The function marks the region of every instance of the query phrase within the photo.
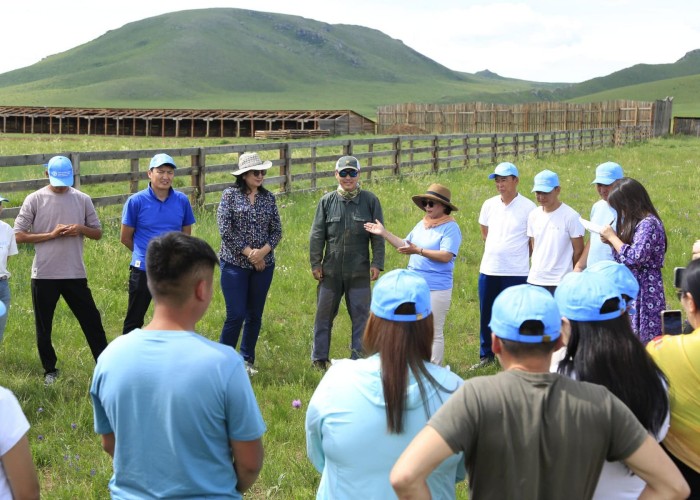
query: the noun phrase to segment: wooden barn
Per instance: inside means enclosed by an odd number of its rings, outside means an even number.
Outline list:
[[[697,137],[700,137],[700,117],[673,117],[673,135],[689,135]]]
[[[136,136],[167,137],[256,137],[256,132],[295,131],[294,137],[371,133],[375,132],[375,122],[351,110],[217,110],[145,109],[77,108],[0,106],[1,133]]]

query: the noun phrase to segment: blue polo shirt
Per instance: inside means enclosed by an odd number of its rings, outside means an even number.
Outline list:
[[[121,224],[134,228],[134,241],[131,265],[145,271],[145,258],[147,246],[152,238],[171,231],[181,231],[183,227],[191,225],[196,222],[189,200],[186,195],[171,188],[168,197],[163,201],[159,200],[153,191],[150,182],[147,188],[130,196],[124,205]]]

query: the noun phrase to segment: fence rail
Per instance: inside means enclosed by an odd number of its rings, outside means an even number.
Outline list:
[[[257,151],[279,169],[279,174],[266,177],[266,186],[277,186],[280,193],[302,192],[334,185],[334,172],[328,165],[334,163],[338,156],[350,154],[361,160],[363,170],[371,180],[410,174],[431,173],[446,169],[460,168],[528,156],[538,157],[545,154],[558,154],[579,150],[618,146],[647,139],[654,135],[650,126],[637,127],[599,128],[570,131],[476,134],[430,135],[407,135],[387,137],[242,144],[157,150],[62,152],[0,157],[0,169],[42,165],[58,153],[68,156],[74,164],[74,185],[90,195],[96,207],[120,205],[132,194],[138,191],[140,182],[147,179],[145,166],[155,153],[164,152],[174,157],[178,166],[176,180],[183,182],[189,177],[189,184],[176,187],[188,196],[195,207],[218,203],[219,197],[212,196],[231,185],[230,171],[235,170],[238,155],[246,151]],[[15,218],[25,194],[46,185],[45,177],[0,182],[0,193],[10,199],[9,207],[3,210],[1,218]],[[2,178],[12,176],[3,172]]]

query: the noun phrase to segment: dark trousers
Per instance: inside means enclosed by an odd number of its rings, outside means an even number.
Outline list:
[[[491,320],[493,303],[498,295],[504,290],[509,287],[526,283],[527,276],[493,276],[480,273],[478,284],[478,289],[480,304],[480,358],[494,358],[494,353],[492,352],[491,331],[489,324]]]
[[[243,336],[241,342],[240,353],[244,359],[252,364],[255,360],[255,349],[261,328],[263,312],[268,292],[273,278],[274,266],[269,266],[260,272],[250,269],[246,269],[221,260],[221,287],[226,305],[226,319],[223,326],[220,338],[221,343],[236,348],[242,327],[243,327]]]
[[[314,339],[312,355],[312,361],[329,360],[329,355],[333,322],[338,313],[341,299],[344,295],[348,312],[350,316],[352,332],[351,351],[351,359],[356,359],[362,355],[362,339],[370,311],[371,291],[368,279],[366,287],[351,287],[349,282],[344,282],[341,278],[335,279],[325,277],[317,286],[317,306],[314,327]]]
[[[78,321],[84,334],[95,361],[107,345],[107,341],[100,314],[94,301],[86,279],[31,279],[31,289],[36,329],[37,346],[41,362],[46,374],[56,370],[57,357],[51,341],[53,317],[58,300],[62,296]]]
[[[147,277],[146,272],[132,266],[130,266],[130,272],[128,292],[129,292],[127,311],[124,321],[122,334],[126,334],[137,328],[141,328],[144,323],[144,319],[152,299],[150,292],[147,286]]]

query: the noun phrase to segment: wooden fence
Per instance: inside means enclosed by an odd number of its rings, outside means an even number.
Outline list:
[[[623,127],[554,132],[400,136],[373,138],[244,144],[153,150],[62,152],[0,157],[0,169],[15,169],[2,177],[18,172],[28,176],[26,166],[34,166],[37,176],[41,165],[57,154],[68,156],[74,164],[74,185],[91,196],[96,207],[121,206],[130,195],[145,187],[147,163],[155,153],[164,152],[174,157],[178,167],[175,181],[190,185],[176,185],[177,189],[188,195],[194,206],[214,205],[220,200],[220,192],[233,183],[230,171],[235,170],[238,154],[247,151],[258,151],[263,158],[271,160],[274,168],[279,168],[279,175],[268,175],[265,186],[280,193],[302,192],[335,185],[333,165],[340,155],[351,154],[361,160],[363,176],[369,180],[416,174],[424,174],[481,164],[488,165],[525,156],[537,157],[546,154],[558,154],[587,149],[618,146],[648,139],[652,134],[650,127]],[[46,178],[0,182],[0,193],[10,200],[1,216],[6,219],[15,218],[25,195],[48,184]]]
[[[377,134],[419,133],[442,134],[467,133],[493,133],[561,131],[567,130],[571,131],[587,129],[649,126],[653,127],[655,136],[668,134],[672,107],[672,97],[661,101],[651,102],[624,100],[579,104],[560,102],[541,102],[511,105],[473,102],[450,104],[421,104],[413,103],[382,106],[377,109]]]

